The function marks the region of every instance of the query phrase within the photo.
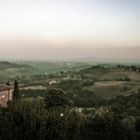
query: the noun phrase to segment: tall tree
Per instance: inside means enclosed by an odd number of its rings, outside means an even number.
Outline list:
[[[65,95],[65,94],[62,90],[54,89],[50,89],[46,95],[45,99],[44,100],[47,108],[56,108],[60,107],[61,108],[65,108],[69,106],[70,108],[71,104],[69,100]]]
[[[13,98],[15,100],[19,99],[19,91],[18,84],[17,80],[15,80],[14,85]]]

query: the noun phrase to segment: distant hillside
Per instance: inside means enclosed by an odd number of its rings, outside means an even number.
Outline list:
[[[89,68],[84,69],[78,72],[78,73],[83,75],[88,78],[91,79],[99,81],[109,81],[114,80],[121,81],[129,79],[133,81],[140,81],[140,75],[139,70],[140,72],[140,68],[139,66],[135,68],[135,66],[133,69],[133,66],[119,67],[117,65],[115,66],[107,65],[109,66],[96,65],[98,66],[93,66]]]
[[[0,82],[5,82],[10,80],[14,80],[19,78],[22,79],[22,76],[27,75],[37,75],[48,74],[62,71],[77,70],[83,69],[88,67],[90,65],[86,63],[81,63],[63,62],[20,62],[12,63],[14,62],[1,61],[0,64]]]
[[[52,73],[62,71],[74,70],[78,70],[86,68],[89,66],[91,65],[87,63],[73,62],[61,62],[63,61],[55,62],[57,61],[53,62],[54,61],[50,62],[49,61],[47,62],[48,61],[40,62],[31,62],[27,61],[29,62],[20,62],[20,64],[26,64],[31,66],[32,67],[33,67],[38,70],[38,73]]]
[[[82,75],[83,78],[89,79],[94,81],[94,84],[83,88],[89,90],[95,93],[95,94],[104,98],[110,98],[115,97],[119,95],[123,95],[127,96],[132,94],[136,94],[140,88],[140,67],[138,66],[129,66],[119,65],[117,66],[109,67],[95,66],[82,70],[77,73],[78,74]]]
[[[17,63],[12,63],[4,61],[0,62],[0,70],[4,70],[10,68],[17,68],[21,66],[16,64]]]
[[[14,63],[3,61],[1,62],[0,63],[0,82],[2,82],[16,77],[20,77],[22,75],[32,74],[36,72],[36,69],[28,65],[21,65]]]

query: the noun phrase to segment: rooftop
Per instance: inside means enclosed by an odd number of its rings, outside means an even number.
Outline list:
[[[1,85],[0,83],[0,91],[10,90],[12,88],[10,86],[6,85]]]

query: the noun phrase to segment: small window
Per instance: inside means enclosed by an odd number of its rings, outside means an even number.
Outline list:
[[[3,98],[5,98],[5,95],[0,96]]]

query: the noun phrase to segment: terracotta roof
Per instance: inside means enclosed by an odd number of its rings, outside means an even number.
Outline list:
[[[6,85],[0,85],[0,91],[10,90],[12,88],[10,86]]]

